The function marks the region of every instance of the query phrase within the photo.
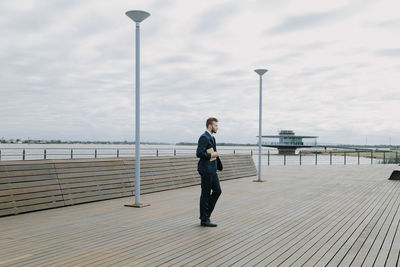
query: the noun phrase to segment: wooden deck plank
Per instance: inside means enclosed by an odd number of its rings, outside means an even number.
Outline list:
[[[312,221],[313,216],[318,215],[313,211],[316,209],[328,209],[328,206],[324,204],[326,200],[321,200],[320,198],[316,198],[314,203],[310,203],[309,212],[301,211],[299,215],[292,216],[292,212],[288,211],[285,212],[290,212],[291,219],[285,219],[287,215],[282,218],[283,219],[278,219],[276,228],[272,228],[271,225],[262,232],[256,234],[252,240],[249,241],[250,237],[245,237],[244,241],[248,242],[249,245],[244,246],[239,242],[235,240],[236,248],[230,247],[229,249],[233,255],[229,257],[229,262],[223,262],[222,257],[215,263],[226,265],[228,265],[235,262],[235,258],[240,260],[244,254],[249,254],[255,251],[257,247],[261,250],[266,248],[266,245],[272,241],[270,240],[278,240],[283,238],[284,232],[288,233],[291,231],[295,231],[295,228],[299,227],[301,223],[294,227],[290,228],[290,225],[293,225],[293,221],[303,222]],[[215,259],[210,256],[210,260],[200,263],[209,263]],[[270,216],[277,217],[273,212]],[[217,257],[219,256],[215,253],[213,253]],[[218,247],[217,251],[220,249]]]
[[[230,264],[235,262],[242,258],[245,258],[243,257],[243,253],[242,251],[242,255],[238,254],[235,255],[235,257],[233,257],[227,262],[222,262],[225,264]],[[301,249],[305,249],[308,247],[301,243],[299,244],[294,245],[289,249],[294,250],[297,252],[299,250],[299,246]],[[357,196],[357,194],[363,195],[361,194],[367,194],[369,187],[363,187],[358,189],[360,189],[360,192],[354,193],[354,196]],[[245,253],[246,256],[250,254],[251,252],[255,250],[253,246],[252,248],[246,251]],[[281,263],[284,263],[286,260],[286,258],[282,258]],[[343,200],[347,201],[349,197],[350,199],[350,196],[346,196],[348,197],[343,199]],[[312,236],[312,235],[308,235],[305,239],[313,237]],[[340,203],[335,203],[336,208],[338,206],[336,205]],[[350,188],[350,190],[354,190],[354,188]],[[287,253],[290,253],[290,250],[288,250]],[[351,202],[347,203],[350,204],[351,204]],[[350,208],[350,212],[352,211]],[[323,236],[325,236],[324,233]],[[265,246],[265,245],[266,244],[262,245]],[[315,206],[314,209],[316,208]],[[302,240],[305,241],[307,240]]]
[[[369,207],[363,215],[358,218],[358,219],[350,228],[340,239],[334,246],[340,249],[336,251],[332,249],[330,253],[327,253],[328,257],[326,257],[318,262],[320,264],[328,264],[328,266],[339,266],[346,257],[349,251],[357,241],[363,232],[367,227],[372,220],[378,216],[382,210],[382,206],[386,206],[390,200],[390,194],[386,193],[383,198],[378,201]],[[329,258],[329,255],[333,255],[333,257]],[[359,204],[362,205],[362,203]]]
[[[287,258],[282,261],[282,266],[290,266],[295,263],[301,265],[306,264],[307,260],[314,256],[318,251],[326,251],[322,247],[332,240],[337,232],[351,223],[352,217],[357,217],[363,212],[359,208],[359,203],[353,203],[352,208],[347,211],[339,216],[329,224],[327,226],[324,230],[319,233],[312,239],[306,244],[296,251],[296,253]],[[363,192],[367,195],[359,196],[367,199],[369,194],[369,190]],[[370,197],[370,201],[374,201],[374,199]],[[367,204],[366,200],[363,205]],[[374,187],[374,184],[369,186]],[[307,264],[310,265],[310,262]]]
[[[393,216],[388,216],[390,217],[381,228],[384,229],[380,232],[373,245],[366,257],[363,263],[364,266],[372,266],[377,262],[377,266],[384,265],[391,246],[393,243],[392,241],[396,231],[397,226],[396,223],[400,221],[400,205],[399,205],[393,209],[395,212]]]
[[[385,262],[385,266],[399,266],[400,262],[400,220],[397,220],[396,231],[395,236],[393,237],[391,246],[387,258]]]
[[[387,205],[382,207],[383,211],[371,221],[359,236],[356,241],[346,255],[341,264],[345,266],[346,265],[352,265],[361,266],[369,252],[370,252],[371,248],[376,241],[384,225],[390,225],[385,221],[391,220],[396,210],[400,203],[400,195],[396,194],[389,195],[390,201]],[[398,187],[400,186],[399,182],[393,186]],[[391,192],[398,192],[398,188]],[[378,242],[383,240],[381,238]]]
[[[336,231],[337,233],[337,231],[335,228],[334,230],[327,233],[326,236],[326,237],[331,236],[331,238]],[[339,229],[344,229],[341,227],[347,227],[345,226],[349,224],[347,223],[348,224],[344,223],[346,224],[340,225],[341,228]],[[356,203],[355,204],[356,208],[360,206],[360,202]],[[357,216],[359,214],[357,213],[353,215]],[[367,204],[365,203],[361,204],[363,205]],[[284,266],[287,266],[285,263]],[[361,211],[362,213],[362,210],[358,210]],[[300,261],[295,261],[298,262]],[[273,262],[272,263],[273,265]]]
[[[370,216],[373,211],[377,209],[379,202],[386,198],[387,200],[387,190],[391,190],[387,185],[383,189],[382,187],[380,191],[373,189],[374,194],[373,196],[374,202],[370,203],[369,202],[367,206],[362,199],[357,203],[359,207],[352,217],[339,229],[335,233],[307,262],[308,265],[321,264],[326,264],[330,263],[340,250],[346,245],[348,246],[352,244],[351,242],[346,242],[353,236],[355,236],[354,233],[359,228],[360,224],[364,222]],[[344,249],[341,254],[344,258],[345,254]]]
[[[147,264],[154,265],[163,264],[172,265],[177,264],[181,265],[184,264],[181,260],[188,260],[187,255],[190,255],[195,258],[201,256],[198,252],[209,255],[207,250],[217,251],[233,241],[224,237],[231,235],[233,230],[230,226],[234,227],[236,223],[246,224],[246,227],[235,232],[235,242],[242,241],[243,238],[250,237],[251,232],[256,228],[262,229],[262,225],[271,220],[271,218],[263,218],[263,213],[264,215],[266,210],[260,209],[255,212],[257,213],[251,213],[262,219],[256,220],[251,220],[245,216],[236,219],[235,224],[228,224],[225,231],[216,235],[213,235],[213,238],[223,240],[219,245],[218,248],[212,247],[208,247],[209,242],[209,238],[202,238],[198,240],[193,240],[193,238],[185,237],[180,239],[177,245],[177,249],[172,256],[171,251],[167,246],[164,250],[158,252],[159,257],[155,257],[154,255],[148,255],[148,257],[142,259]]]
[[[224,266],[250,263],[273,266],[284,265],[299,266],[304,263],[308,266],[317,262],[324,255],[334,253],[327,260],[340,253],[337,262],[348,263],[354,259],[353,264],[366,259],[365,263],[376,262],[376,266],[396,266],[399,254],[400,183],[387,180],[392,170],[389,165],[375,166],[323,166],[265,167],[262,173],[266,183],[253,183],[251,178],[222,181],[222,194],[212,218],[220,225],[216,228],[204,228],[199,226],[198,213],[200,186],[190,187],[142,195],[142,201],[152,205],[141,210],[122,206],[133,201],[132,197],[111,200],[0,218],[0,262],[5,266],[119,266],[124,265],[147,266],[157,264],[173,265]]]
[[[328,223],[332,218],[328,216],[340,214],[342,206],[351,205],[351,200],[358,193],[344,194],[340,191],[339,196],[340,201],[332,201],[332,203],[327,203],[323,209],[318,212],[313,212],[316,213],[312,217],[302,221],[302,223],[296,225],[290,229],[282,231],[278,237],[271,241],[264,240],[258,245],[260,248],[251,254],[248,255],[235,263],[236,264],[244,264],[252,266],[259,264],[262,265],[262,264],[266,265],[277,258],[291,248],[291,247],[296,248],[297,242],[298,242],[312,234],[312,231],[322,223]],[[284,261],[285,257],[279,260]]]
[[[131,242],[129,243],[123,240],[114,245],[112,250],[108,250],[108,255],[96,255],[95,261],[88,261],[92,264],[99,264],[103,262],[109,266],[112,265],[121,265],[123,260],[131,261],[131,251],[134,250],[136,254],[140,255],[143,251],[147,251],[147,248],[154,246],[154,241],[161,241],[168,240],[169,243],[174,237],[180,239],[188,235],[194,234],[199,231],[199,227],[197,226],[189,228],[184,232],[175,231],[173,235],[169,234],[165,235],[165,231],[158,231],[149,234],[150,238],[147,237],[140,242],[142,240],[137,240],[133,243]],[[82,253],[79,257],[75,258],[74,261],[79,261],[88,257],[87,254]],[[114,254],[119,256],[113,258],[112,261],[108,261],[107,259]],[[184,224],[190,224],[190,221],[185,221]],[[168,222],[169,227],[171,227],[171,222]],[[172,223],[174,224],[178,222],[174,220]],[[181,221],[178,223],[183,223]],[[86,259],[85,262],[88,260]]]

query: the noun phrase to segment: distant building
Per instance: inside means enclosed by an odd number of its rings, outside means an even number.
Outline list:
[[[270,135],[262,136],[262,146],[267,147],[272,147],[277,148],[280,154],[295,154],[296,149],[299,148],[312,147],[317,145],[317,136],[296,136],[292,130],[281,130],[278,135]],[[309,142],[304,142],[303,139],[314,139]]]

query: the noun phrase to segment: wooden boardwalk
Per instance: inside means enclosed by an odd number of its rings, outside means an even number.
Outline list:
[[[125,207],[122,205],[132,202],[134,198],[124,198],[0,218],[0,266],[196,266],[391,266],[399,265],[400,237],[400,181],[387,181],[395,165],[376,165],[372,166],[303,166],[267,167],[263,169],[264,183],[254,183],[252,177],[222,182],[222,194],[212,218],[218,224],[218,228],[204,228],[199,226],[198,213],[200,186],[142,195],[142,202],[151,203],[150,207],[139,209]]]

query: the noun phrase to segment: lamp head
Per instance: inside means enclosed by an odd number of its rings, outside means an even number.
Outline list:
[[[267,72],[269,70],[265,69],[255,69],[254,71],[261,76]]]
[[[146,19],[146,18],[150,16],[150,13],[144,11],[136,10],[130,10],[132,11],[127,11],[125,14],[135,22],[139,23]]]

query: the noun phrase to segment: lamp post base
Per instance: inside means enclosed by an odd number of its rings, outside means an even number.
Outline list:
[[[253,180],[253,182],[266,182],[266,180]]]
[[[150,206],[150,204],[142,203],[136,204],[137,203],[133,204],[126,204],[123,206],[128,207],[142,208],[145,207]]]

